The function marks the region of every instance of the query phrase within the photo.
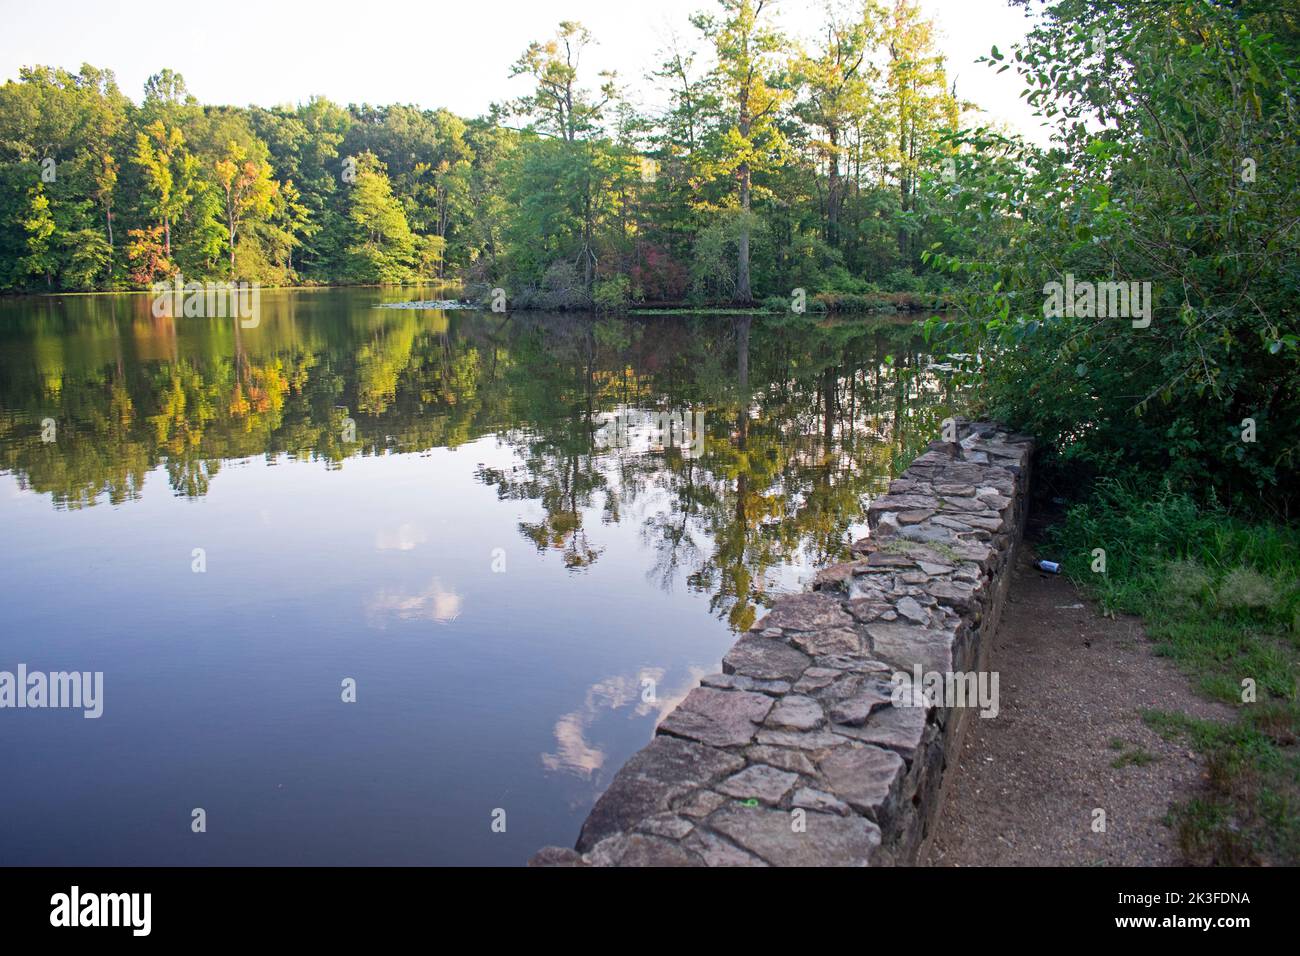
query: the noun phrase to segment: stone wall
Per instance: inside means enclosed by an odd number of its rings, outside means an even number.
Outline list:
[[[973,706],[959,707],[944,695],[931,698],[900,695],[918,666],[923,674],[986,672],[988,651],[1010,578],[1010,568],[1023,528],[1032,440],[992,424],[957,422],[956,443],[933,442],[867,511],[872,534],[853,545],[854,560],[821,570],[811,592],[778,597],[769,613],[727,652],[720,673],[707,677],[660,724],[652,742],[628,761],[595,804],[573,849],[546,847],[530,863],[539,866],[740,865],[886,865],[915,863],[939,807],[944,771],[956,754]]]

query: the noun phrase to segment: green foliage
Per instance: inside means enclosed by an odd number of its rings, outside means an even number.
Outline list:
[[[959,350],[985,354],[981,378],[987,410],[1043,438],[1064,471],[1079,476],[1113,473],[1118,458],[1235,505],[1289,509],[1295,500],[1300,434],[1300,330],[1295,303],[1300,281],[1300,185],[1295,158],[1300,152],[1300,49],[1294,25],[1265,5],[1167,2],[1150,3],[1058,0],[1010,61],[1026,80],[1029,101],[1057,125],[1057,147],[1043,152],[986,130],[967,131],[949,142],[961,149],[951,181],[934,180],[931,198],[950,207],[960,232],[982,236],[981,248],[964,252],[941,240],[927,251],[927,260],[969,281]],[[1048,283],[1074,281],[1150,283],[1150,315],[1094,316],[1084,307],[1052,315]]]
[[[101,288],[107,279],[112,263],[112,251],[107,240],[99,230],[83,229],[71,234],[68,238],[67,261],[62,270],[62,281],[69,288],[79,291],[93,291]]]
[[[28,207],[25,216],[18,221],[25,233],[26,255],[21,258],[21,269],[25,274],[43,276],[48,284],[56,266],[53,237],[55,232],[55,222],[50,210],[50,202],[44,191],[39,185],[30,190]]]
[[[413,276],[412,264],[415,253],[415,240],[400,204],[393,195],[390,183],[384,169],[373,154],[366,153],[359,157],[356,176],[348,197],[348,217],[352,225],[351,242],[347,250],[349,257],[347,275],[354,281],[366,283],[390,283],[406,281]]]
[[[602,311],[615,311],[625,309],[630,301],[630,279],[625,275],[617,275],[598,280],[595,284],[593,294],[593,303],[596,308]]]

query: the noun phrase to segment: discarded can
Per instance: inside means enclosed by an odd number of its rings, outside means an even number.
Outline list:
[[[1055,574],[1059,574],[1062,566],[1058,563],[1045,560],[1040,560],[1035,564],[1039,569],[1045,572]]]

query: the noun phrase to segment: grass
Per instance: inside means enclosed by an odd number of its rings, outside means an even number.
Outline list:
[[[1237,719],[1225,724],[1164,712],[1144,713],[1145,722],[1166,737],[1182,740],[1204,754],[1207,770],[1205,793],[1172,810],[1169,818],[1189,862],[1221,865],[1300,863],[1300,705],[1296,695],[1300,665],[1300,532],[1285,525],[1245,520],[1218,509],[1199,507],[1189,498],[1165,490],[1154,494],[1129,481],[1100,483],[1086,502],[1073,506],[1048,536],[1067,573],[1109,611],[1140,615],[1158,653],[1168,656],[1190,677],[1199,693],[1233,707]],[[1116,757],[1116,767],[1145,762],[1135,750]],[[1123,741],[1112,741],[1112,749],[1123,750]]]
[[[1116,769],[1121,769],[1127,766],[1144,766],[1156,761],[1158,757],[1140,748],[1138,748],[1123,754],[1111,761],[1111,766]]]

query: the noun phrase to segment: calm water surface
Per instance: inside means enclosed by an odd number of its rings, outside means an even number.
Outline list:
[[[521,864],[542,844],[571,845],[584,816],[613,774],[777,593],[801,587],[817,566],[846,553],[867,500],[882,489],[903,450],[936,431],[950,396],[908,324],[884,320],[829,322],[800,316],[619,319],[383,309],[409,292],[336,290],[262,293],[260,325],[242,330],[234,320],[153,319],[147,297],[73,297],[0,303],[0,670],[104,672],[104,716],[89,721],[76,710],[0,710],[0,864]],[[704,412],[701,440],[687,444],[639,422],[648,413]],[[206,810],[207,833],[191,833],[192,809]],[[344,679],[356,680],[356,703],[342,702]],[[506,832],[492,832],[494,811],[505,810]]]

